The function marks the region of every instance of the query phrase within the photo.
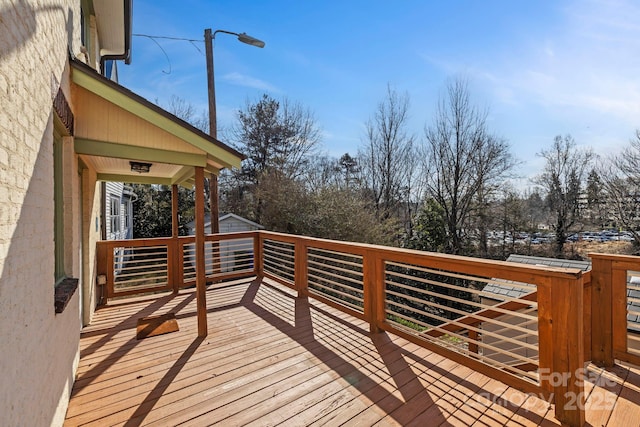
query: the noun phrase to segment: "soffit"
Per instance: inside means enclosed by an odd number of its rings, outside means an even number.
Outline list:
[[[126,23],[124,0],[93,0],[93,9],[95,13],[97,28],[100,40],[100,52],[101,56],[108,55],[122,55],[126,49],[126,34],[125,21]]]
[[[75,127],[74,134],[76,151],[85,163],[97,171],[99,179],[132,182],[155,183],[188,185],[193,182],[194,166],[204,167],[206,172],[216,174],[223,168],[240,167],[243,155],[119,85],[106,79],[85,65],[72,60],[73,102],[75,114]],[[148,174],[138,174],[130,170],[130,161],[140,161],[154,164]]]

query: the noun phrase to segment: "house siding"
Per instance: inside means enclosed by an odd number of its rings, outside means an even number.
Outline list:
[[[130,207],[127,203],[131,203],[131,197],[124,195],[124,184],[119,182],[105,182],[105,188],[106,198],[105,196],[104,224],[106,231],[106,236],[107,240],[114,240],[129,239],[133,238],[132,223],[130,227],[126,227],[125,219],[127,211]],[[119,200],[119,230],[112,230],[111,211],[112,197]]]
[[[231,232],[252,231],[257,230],[258,228],[238,219],[231,217],[227,218],[219,222],[220,232],[223,233]]]
[[[80,2],[59,0],[48,3],[24,1],[3,1],[0,5],[0,111],[0,342],[0,426],[31,426],[62,425],[79,357],[78,341],[81,324],[80,291],[74,294],[63,313],[54,314],[54,219],[53,142],[54,120],[53,99],[61,87],[68,102],[72,104],[67,63],[68,51],[79,52]],[[64,269],[68,276],[80,277],[82,273],[81,243],[82,228],[79,221],[81,182],[72,139],[63,137],[64,223]]]

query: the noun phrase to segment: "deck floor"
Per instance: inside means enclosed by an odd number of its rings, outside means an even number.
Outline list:
[[[210,425],[217,424],[226,426],[307,425],[499,426],[558,425],[552,405],[390,334],[370,334],[366,323],[310,299],[296,298],[290,290],[272,283],[245,280],[209,286],[207,294],[209,336],[203,340],[197,337],[195,293],[187,289],[178,294],[119,301],[97,311],[92,325],[83,330],[80,342],[81,358],[65,425],[134,426]],[[587,421],[594,426],[621,426],[640,425],[640,369],[632,367],[617,366],[606,371],[591,367],[588,384]],[[136,323],[140,317],[174,312],[181,329],[177,332],[136,340]]]

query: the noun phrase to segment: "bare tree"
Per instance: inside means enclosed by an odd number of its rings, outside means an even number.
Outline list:
[[[396,213],[401,204],[403,198],[410,194],[412,181],[408,180],[407,167],[413,154],[414,146],[414,136],[407,132],[409,108],[409,94],[400,95],[388,85],[386,98],[378,104],[376,111],[366,124],[366,142],[359,155],[359,162],[363,181],[371,195],[376,214],[379,219],[384,220],[389,218]]]
[[[579,218],[579,200],[582,184],[593,159],[593,153],[591,149],[581,149],[577,147],[573,138],[569,135],[563,137],[559,135],[554,138],[554,142],[551,149],[541,151],[538,155],[546,160],[546,164],[543,173],[535,178],[534,182],[546,192],[546,201],[554,219],[553,228],[555,232],[555,254],[558,258],[563,256],[564,245],[568,237],[568,233]]]
[[[611,157],[605,161],[600,173],[601,180],[608,208],[607,213],[612,216],[618,227],[622,227],[633,234],[635,245],[640,244],[640,130],[636,130],[635,136],[624,150],[619,155]]]
[[[587,201],[587,206],[590,224],[599,227],[605,226],[607,221],[604,209],[602,208],[606,207],[606,203],[603,197],[603,189],[604,191],[602,180],[598,171],[594,168],[592,168],[587,177],[586,191]]]
[[[487,112],[480,110],[471,103],[468,82],[463,78],[457,78],[447,83],[445,95],[439,100],[433,123],[425,128],[426,141],[424,158],[425,162],[425,171],[424,178],[427,197],[432,198],[441,208],[447,229],[447,252],[457,254],[462,253],[469,230],[471,214],[477,203],[487,200],[492,192],[496,190],[515,164],[506,141],[489,133],[486,123]]]
[[[155,102],[163,108],[177,117],[187,122],[198,129],[208,134],[208,118],[205,110],[198,112],[194,106],[186,100],[176,95],[172,95],[168,100],[166,105],[159,104],[158,98]]]
[[[308,166],[304,175],[304,180],[306,184],[307,188],[310,192],[320,191],[324,188],[331,187],[338,187],[342,186],[343,178],[341,171],[341,167],[337,159],[326,155],[318,155],[310,158]]]

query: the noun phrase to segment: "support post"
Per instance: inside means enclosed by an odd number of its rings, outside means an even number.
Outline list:
[[[220,232],[219,227],[219,217],[218,184],[218,176],[212,173],[209,182],[209,195],[210,217],[210,230],[211,234],[217,234]]]
[[[204,250],[205,245],[204,224],[204,169],[196,166],[195,171],[195,255],[196,263],[196,290],[197,310],[198,332],[198,337],[206,337],[208,333],[206,306],[206,286]]]
[[[613,348],[613,315],[612,284],[613,276],[611,259],[602,258],[595,254],[590,254],[592,261],[592,265],[591,278],[592,282],[591,289],[591,359],[596,365],[604,367],[610,367],[614,365]]]
[[[172,239],[171,250],[171,260],[168,267],[171,271],[170,275],[172,282],[173,292],[177,293],[179,290],[183,275],[183,267],[179,262],[179,239],[178,241],[179,233],[179,199],[178,186],[174,184],[172,187]]]

